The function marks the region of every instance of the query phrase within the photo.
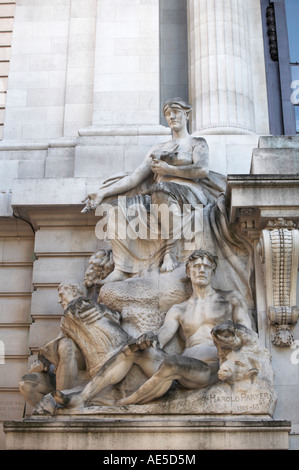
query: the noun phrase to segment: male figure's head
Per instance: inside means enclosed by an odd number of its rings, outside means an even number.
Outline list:
[[[212,277],[214,274],[217,266],[217,262],[216,257],[209,252],[205,250],[195,250],[189,257],[186,263],[186,271],[187,277],[189,277],[193,286],[197,286],[204,287],[209,285]]]
[[[77,299],[79,297],[86,297],[87,295],[87,289],[83,283],[81,283],[74,281],[67,281],[69,282],[62,283],[59,285],[58,290],[59,299],[58,304],[59,302],[64,310],[65,310],[70,302],[73,300]]]
[[[187,122],[189,118],[189,114],[192,108],[185,101],[178,97],[167,100],[164,104],[163,109],[164,116],[169,126],[172,130],[178,131],[187,125]]]

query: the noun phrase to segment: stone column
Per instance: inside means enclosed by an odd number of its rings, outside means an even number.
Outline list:
[[[249,24],[249,10],[252,6],[252,2],[247,0],[188,0],[189,54],[189,80],[190,100],[193,106],[192,132],[197,131],[201,134],[246,134],[255,132],[255,120],[254,97],[251,68],[251,50]]]

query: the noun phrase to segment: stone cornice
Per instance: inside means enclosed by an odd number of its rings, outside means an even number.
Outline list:
[[[264,174],[260,175],[228,175],[227,180],[227,193],[230,199],[230,216],[231,222],[235,222],[240,216],[242,211],[250,209],[257,211],[259,216],[266,219],[277,217],[291,217],[294,219],[299,219],[299,175],[287,175]]]

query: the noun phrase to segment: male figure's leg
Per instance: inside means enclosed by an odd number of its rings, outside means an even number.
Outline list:
[[[217,381],[217,369],[200,360],[188,357],[176,355],[166,357],[155,374],[148,380],[134,393],[122,400],[118,401],[118,404],[122,405],[133,404],[141,404],[146,403],[162,396],[168,391],[174,380],[178,380],[178,382],[186,388],[191,389],[203,388],[213,384]]]
[[[148,377],[155,373],[166,356],[166,353],[159,349],[154,348],[150,348],[146,350],[134,350],[130,349],[130,346],[126,346],[113,356],[104,364],[96,375],[85,387],[82,392],[67,395],[57,390],[53,395],[56,402],[62,405],[70,407],[75,407],[82,406],[107,387],[118,383],[125,378],[132,366],[135,364],[139,365],[143,371]]]
[[[83,369],[85,365],[83,356],[79,348],[71,338],[64,337],[59,340],[58,347],[59,363],[56,370],[56,388],[62,390],[70,389],[75,386],[78,375],[79,370]]]

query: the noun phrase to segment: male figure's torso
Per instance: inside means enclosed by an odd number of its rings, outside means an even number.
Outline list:
[[[231,299],[231,292],[215,291],[210,295],[202,299],[193,297],[180,305],[179,324],[180,322],[180,332],[185,342],[185,348],[183,355],[206,361],[216,361],[218,356],[216,347],[213,342],[211,334],[212,328],[227,320],[233,320],[233,309]]]

